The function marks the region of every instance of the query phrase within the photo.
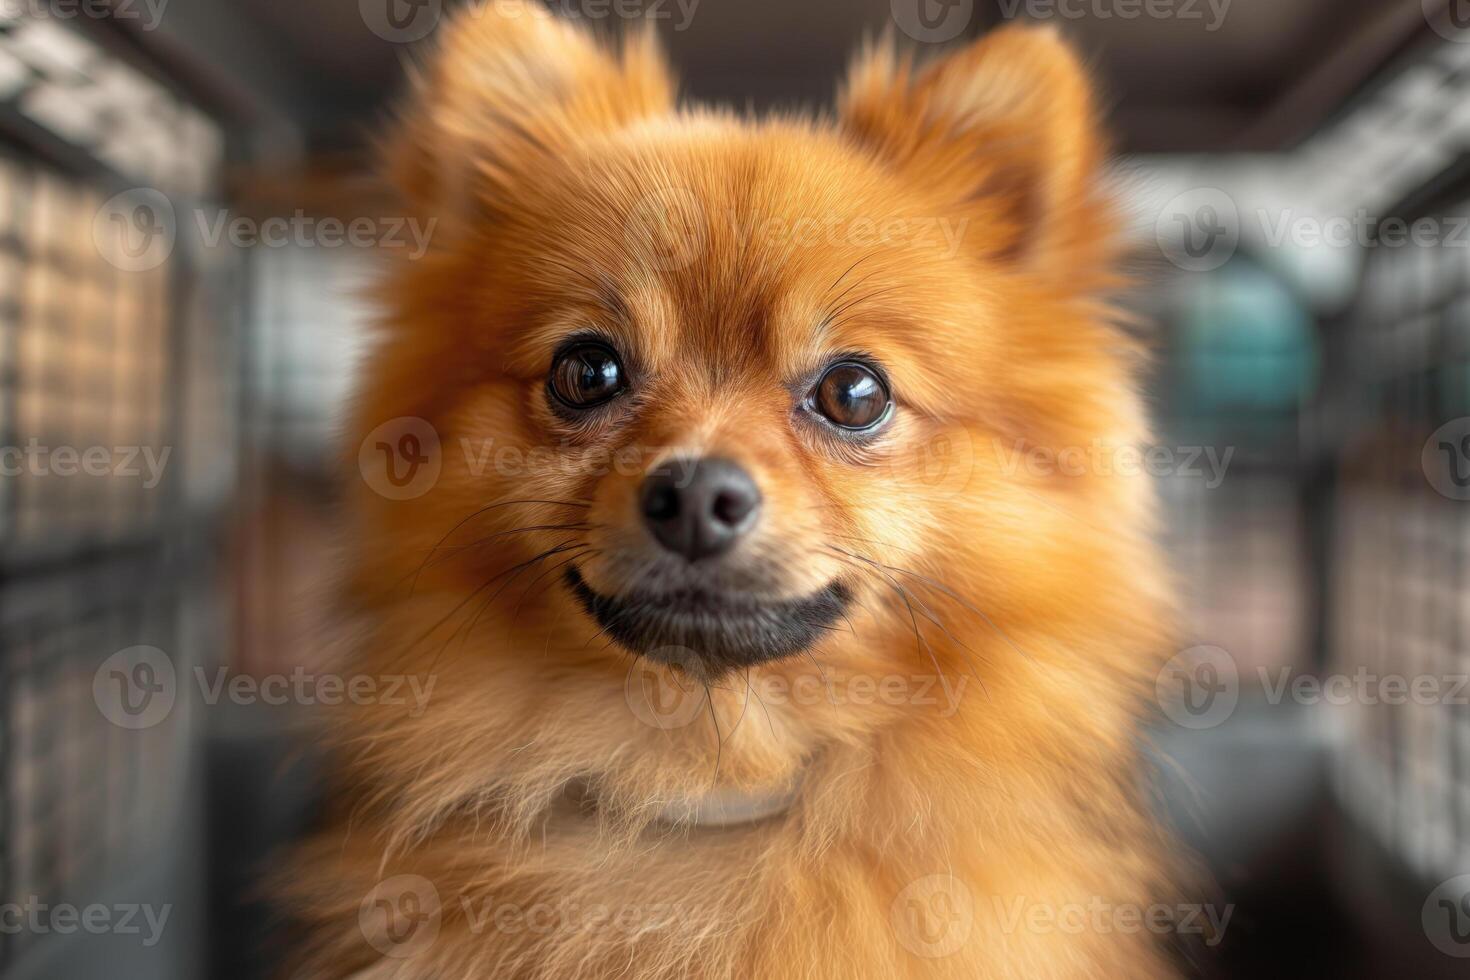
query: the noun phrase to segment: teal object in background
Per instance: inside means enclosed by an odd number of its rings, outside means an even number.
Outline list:
[[[1319,358],[1313,318],[1283,281],[1248,259],[1238,258],[1211,275],[1200,277],[1183,305],[1175,339],[1173,397],[1175,415],[1206,423],[1244,415],[1293,415],[1319,382]]]

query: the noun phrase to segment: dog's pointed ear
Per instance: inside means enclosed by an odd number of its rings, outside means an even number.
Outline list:
[[[838,103],[842,125],[860,143],[925,187],[936,188],[956,210],[973,218],[967,240],[994,257],[1075,276],[1097,270],[1112,224],[1098,188],[1104,151],[1093,102],[1092,86],[1078,57],[1054,30],[1009,26],[923,66],[886,41],[869,47],[854,61]]]
[[[565,151],[571,142],[673,109],[676,88],[651,28],[631,33],[618,47],[600,43],[588,32],[552,15],[535,0],[487,0],[457,13],[442,29],[435,47],[414,75],[414,91],[384,147],[389,179],[406,201],[422,210],[451,215],[475,208],[495,210],[497,198],[515,194],[518,181],[533,179],[538,165]]]

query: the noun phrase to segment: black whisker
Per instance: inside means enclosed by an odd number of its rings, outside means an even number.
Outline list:
[[[465,638],[471,635],[480,618],[499,596],[505,592],[515,580],[528,569],[550,557],[570,550],[574,551],[584,546],[573,539],[568,539],[555,547],[518,566],[512,575],[492,594],[483,602],[474,616],[463,629]],[[449,642],[453,642],[454,637],[452,635]]]
[[[717,750],[714,770],[711,777],[711,788],[718,786],[718,776],[723,754],[723,738],[720,732],[712,695],[707,683],[702,682],[706,692],[706,700],[710,710],[710,716],[715,730],[717,745]]]
[[[513,625],[517,619],[520,609],[538,582],[576,560],[600,553],[600,549],[596,549],[589,545],[585,545],[582,550],[575,552],[568,557],[542,571],[527,586],[513,610],[510,621]],[[553,579],[538,595],[542,594],[557,580]]]
[[[844,554],[872,566],[875,570],[899,596],[907,609],[919,652],[927,655],[933,664],[938,675],[942,678],[944,674],[936,656],[923,637],[918,624],[918,619],[914,606],[914,601],[906,590],[874,560],[828,545],[835,553]],[[926,609],[926,616],[948,634],[947,630]]]
[[[884,541],[852,535],[832,534],[832,537],[892,550],[919,557],[920,553],[913,550],[900,547]]]
[[[834,289],[860,264],[873,256],[874,253],[868,253],[857,259],[829,288],[829,292]],[[843,294],[839,295],[834,302],[840,300]]]
[[[889,565],[885,565],[889,570],[912,577],[947,596],[967,610],[984,620],[988,627],[997,633],[1015,652],[1028,659],[1035,659],[1016,645],[993,621],[987,614],[951,589],[943,583],[911,570]]]
[[[461,551],[477,547],[515,534],[528,533],[539,531],[584,531],[598,529],[601,525],[579,522],[565,523],[532,525],[500,531],[461,545],[441,545],[437,550]]]
[[[900,287],[896,285],[866,293],[847,303],[833,313],[827,318],[827,322],[830,326],[835,327],[845,321],[839,319],[843,314],[861,304],[883,295],[897,291]]]
[[[745,673],[746,686],[749,694],[754,694],[758,703],[760,704],[767,719],[769,729],[774,740],[775,737],[774,724],[768,708],[759,694],[750,684],[750,668],[747,667]]]
[[[884,564],[868,557],[856,554],[834,546],[828,546],[837,552],[865,562],[880,570],[889,570],[913,576],[925,584],[940,591],[965,607],[972,610],[984,620],[988,626],[997,632],[1005,642],[1023,656],[1027,656],[982,612],[959,596],[942,583],[910,570]],[[925,616],[938,627],[970,658],[977,658],[984,662],[985,658],[958,639],[921,600],[914,598]],[[988,696],[988,690],[982,678],[976,673],[973,663],[966,663],[971,674]],[[891,584],[896,586],[896,581],[885,574]],[[914,608],[910,605],[909,610],[912,618]]]
[[[527,561],[520,563],[493,575],[463,598],[444,616],[437,621],[427,630],[407,646],[405,650],[411,650],[425,640],[456,615],[479,594],[498,580],[514,573],[563,549],[559,547],[554,547]]]
[[[507,506],[534,504],[588,508],[593,505],[590,501],[539,499],[532,498],[497,501],[475,511],[458,521],[426,554],[420,565],[411,575],[403,578],[413,577],[415,587],[419,576],[424,566],[444,542],[468,522],[492,510]]]
[[[822,679],[824,687],[828,695],[829,706],[835,716],[837,707],[830,679],[822,666],[815,656],[811,651],[807,650],[804,653],[813,663]]]
[[[750,697],[749,668],[747,668],[744,678],[747,692],[742,704],[742,708],[735,724],[727,737],[733,738],[743,721],[748,709]]]

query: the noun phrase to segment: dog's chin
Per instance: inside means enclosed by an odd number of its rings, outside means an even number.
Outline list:
[[[852,596],[847,586],[837,580],[809,596],[794,598],[766,598],[693,589],[611,596],[594,591],[574,565],[566,573],[566,583],[586,611],[612,639],[630,651],[658,662],[675,665],[710,677],[798,655],[822,639],[843,616]]]

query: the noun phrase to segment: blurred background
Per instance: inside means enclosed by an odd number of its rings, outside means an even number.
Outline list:
[[[827,105],[847,55],[862,38],[890,28],[922,47],[973,37],[1009,19],[1053,22],[1084,49],[1101,80],[1120,158],[1114,177],[1130,223],[1138,316],[1158,354],[1150,388],[1158,445],[1141,463],[1158,477],[1187,609],[1186,646],[1160,677],[1159,804],[1200,849],[1234,914],[1221,944],[1194,957],[1198,976],[1465,977],[1470,966],[1470,393],[1470,2],[1450,0],[556,0],[563,13],[618,31],[637,13],[655,18],[690,97],[758,108]],[[368,142],[402,83],[405,58],[452,4],[421,0],[0,0],[0,977],[239,978],[267,976],[276,964],[250,881],[270,850],[311,823],[315,775],[294,734],[301,706],[177,697],[195,676],[284,676],[317,657],[314,589],[327,573],[331,518],[346,474],[334,427],[369,321],[359,290],[385,247],[414,247],[367,180]],[[147,698],[104,711],[107,685],[128,681],[168,696],[163,710]],[[92,925],[35,911],[103,907]]]

